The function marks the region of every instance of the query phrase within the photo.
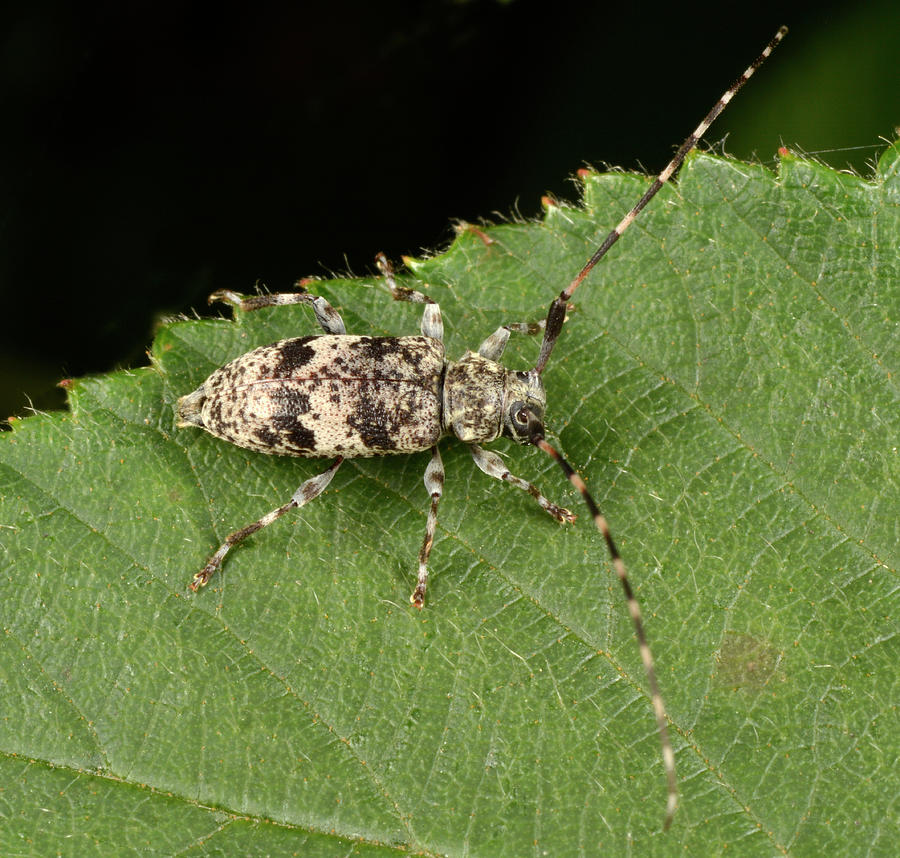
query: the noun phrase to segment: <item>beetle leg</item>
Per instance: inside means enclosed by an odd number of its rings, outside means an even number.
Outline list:
[[[510,332],[509,328],[505,326],[500,326],[495,332],[482,342],[478,349],[478,354],[487,359],[495,362],[500,360],[510,337]]]
[[[207,584],[212,575],[221,565],[224,558],[230,549],[241,542],[247,537],[272,523],[293,508],[300,507],[317,497],[328,485],[343,460],[339,456],[334,463],[324,472],[303,482],[287,503],[266,514],[256,521],[228,535],[223,543],[200,572],[196,573],[190,585],[190,589],[196,591]]]
[[[542,495],[536,486],[510,473],[501,459],[498,455],[475,444],[469,444],[469,449],[477,466],[486,474],[496,479],[504,481],[530,494],[546,512],[561,522],[572,522],[577,518],[572,512],[551,502]]]
[[[305,292],[261,294],[247,297],[230,290],[219,290],[208,297],[209,304],[218,301],[228,303],[246,312],[266,307],[299,304],[305,304],[312,307],[318,323],[325,333],[342,335],[346,333],[345,325],[339,313],[325,298]]]
[[[437,520],[437,511],[442,493],[445,475],[441,457],[438,449],[436,445],[432,449],[432,457],[426,469],[424,477],[425,486],[431,497],[431,504],[428,514],[426,526],[426,534],[419,555],[418,579],[416,587],[410,599],[411,603],[419,609],[423,607],[428,575],[427,565],[434,539]]]
[[[396,281],[392,265],[383,253],[376,254],[376,263],[385,281],[391,292],[393,299],[397,301],[405,301],[415,303],[421,303],[430,304],[434,303],[433,299],[421,292],[405,287],[399,286]]]
[[[392,266],[384,254],[380,252],[376,257],[376,262],[390,290],[394,300],[415,303],[422,303],[426,304],[421,325],[422,335],[443,342],[443,329],[441,313],[438,304],[425,294],[409,288],[399,286],[396,282]]]
[[[499,361],[507,344],[511,332],[533,335],[542,331],[545,326],[545,320],[532,323],[513,323],[502,326],[480,344],[478,354],[489,360]]]
[[[443,343],[443,328],[441,312],[438,303],[430,303],[426,305],[420,327],[423,336],[433,338]]]

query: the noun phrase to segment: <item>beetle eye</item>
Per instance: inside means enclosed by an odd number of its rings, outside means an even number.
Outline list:
[[[509,408],[509,414],[512,421],[519,427],[523,427],[527,426],[529,417],[528,409],[523,401],[519,400],[512,403]]]
[[[521,399],[509,405],[509,416],[513,423],[520,428],[528,425],[528,418],[529,414],[528,407]]]

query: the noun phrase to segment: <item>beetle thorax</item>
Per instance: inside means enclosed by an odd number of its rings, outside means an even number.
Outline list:
[[[459,361],[447,363],[443,391],[443,429],[467,443],[487,443],[505,434],[520,443],[527,443],[529,439],[524,425],[516,417],[524,407],[542,422],[546,397],[539,375],[533,370],[521,372],[508,370],[500,364],[469,350]]]

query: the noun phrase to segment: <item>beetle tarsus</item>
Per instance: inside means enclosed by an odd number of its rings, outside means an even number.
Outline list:
[[[204,569],[194,575],[193,579],[189,586],[192,591],[196,592],[206,585],[218,567],[209,563]]]

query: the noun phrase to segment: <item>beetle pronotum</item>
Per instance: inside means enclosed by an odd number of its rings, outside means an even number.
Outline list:
[[[431,451],[424,479],[431,501],[411,604],[423,608],[444,472],[437,444],[442,436],[452,434],[467,444],[478,468],[531,494],[543,509],[559,521],[573,522],[574,514],[546,499],[534,485],[511,474],[498,455],[478,446],[504,436],[539,448],[553,458],[582,497],[606,544],[632,618],[659,731],[668,789],[664,828],[669,828],[677,805],[675,762],[663,703],[639,605],[607,523],[581,477],[546,439],[543,420],[546,396],[541,377],[563,327],[568,306],[576,289],[677,169],[722,110],[788,32],[783,26],[756,59],[721,97],[636,204],[613,229],[567,287],[553,301],[543,324],[503,326],[456,362],[444,358],[442,316],[437,304],[420,292],[398,286],[385,257],[378,255],[379,266],[394,299],[425,304],[419,337],[372,337],[347,335],[341,316],[325,299],[303,292],[245,297],[227,290],[214,293],[209,300],[224,300],[246,311],[275,305],[306,304],[312,307],[323,334],[289,339],[251,351],[212,373],[198,389],[178,400],[178,426],[195,425],[233,444],[268,454],[336,458],[324,472],[303,482],[288,502],[228,536],[190,585],[194,591],[205,585],[234,545],[322,493],[345,458]],[[499,362],[512,331],[535,332],[542,329],[543,339],[535,367],[524,371],[508,371]]]

